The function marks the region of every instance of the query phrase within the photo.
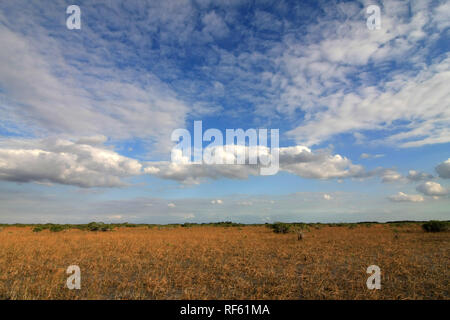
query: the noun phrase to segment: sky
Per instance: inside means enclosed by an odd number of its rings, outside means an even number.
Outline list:
[[[278,221],[341,222],[450,219],[450,3],[446,1],[279,1],[208,0],[46,1],[2,0],[0,6],[0,223],[85,223],[90,221],[144,223],[171,223],[229,221],[245,223],[262,223]],[[174,145],[171,136],[175,129],[186,129],[194,136],[194,121],[202,121],[203,129],[251,129],[279,129],[279,171],[273,175],[262,175],[253,165],[173,163],[171,156]],[[67,6],[76,4],[80,9],[81,29],[67,29]],[[367,9],[371,4],[380,7],[380,29],[369,29]]]

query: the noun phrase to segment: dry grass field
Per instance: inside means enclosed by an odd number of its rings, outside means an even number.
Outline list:
[[[295,234],[277,234],[265,226],[223,227],[198,226],[187,228],[121,228],[108,232],[93,232],[77,230],[31,232],[31,227],[5,227],[0,232],[0,299],[450,299],[449,267],[450,255],[450,232],[426,233],[417,225],[399,227],[397,232],[387,224],[373,226],[312,228],[300,242]],[[66,286],[66,268],[70,265],[78,265],[81,269],[81,290],[69,290]],[[381,290],[367,290],[367,267],[374,264],[381,268]]]

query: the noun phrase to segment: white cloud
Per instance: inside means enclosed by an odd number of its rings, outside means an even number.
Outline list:
[[[318,4],[316,11],[297,4],[280,3],[271,7],[271,12],[263,5],[240,16],[240,0],[216,3],[167,0],[137,3],[131,0],[125,5],[134,16],[131,24],[120,3],[111,2],[89,12],[92,23],[83,25],[83,33],[67,33],[64,28],[52,30],[52,38],[42,25],[60,16],[59,7],[47,5],[45,11],[38,5],[23,1],[18,9],[4,5],[13,14],[2,17],[1,85],[9,91],[3,98],[10,100],[0,106],[3,122],[26,125],[36,132],[48,131],[53,133],[103,135],[117,140],[138,137],[168,150],[167,134],[174,128],[183,127],[187,115],[198,112],[205,114],[223,107],[217,98],[223,96],[228,103],[246,102],[245,107],[224,109],[223,115],[237,118],[250,109],[255,111],[254,121],[268,121],[275,117],[287,120],[291,136],[303,145],[318,144],[340,133],[358,133],[365,130],[384,130],[389,137],[379,141],[407,147],[449,141],[448,120],[448,59],[428,50],[445,36],[449,6],[445,1],[425,2],[384,1],[382,5],[382,29],[373,33],[365,28],[364,3]],[[229,35],[231,40],[229,48],[208,41]],[[191,56],[198,57],[200,62],[187,71],[183,67]],[[149,61],[151,66],[123,67],[124,62]],[[298,14],[313,18],[314,22],[303,24]],[[270,30],[277,31],[273,39],[266,37]],[[300,109],[305,118],[292,117]],[[16,21],[27,21],[18,31]],[[251,23],[251,27],[242,23],[242,18]],[[120,40],[125,33],[128,37],[126,42]],[[233,39],[240,44],[234,47]],[[233,26],[233,38],[229,26]]]
[[[382,179],[382,183],[398,183],[415,182],[426,181],[434,178],[433,175],[427,173],[414,170],[409,170],[408,175],[404,176],[396,170],[392,169],[378,169],[373,172],[378,174]]]
[[[88,50],[76,46],[70,50],[80,50],[81,58],[87,60],[86,65],[73,65],[80,60],[67,61],[62,51],[53,38],[46,37],[43,30],[38,39],[31,39],[20,33],[12,31],[0,23],[0,40],[2,47],[0,54],[0,85],[3,89],[0,93],[2,121],[18,125],[29,134],[41,136],[45,135],[76,136],[80,133],[99,137],[94,143],[101,143],[104,136],[119,140],[139,137],[148,143],[154,143],[153,148],[159,151],[168,151],[171,144],[170,134],[174,128],[182,127],[189,108],[187,104],[177,98],[177,94],[157,77],[148,71],[144,73],[129,69],[119,69],[112,65],[105,67],[103,62],[97,61],[97,56],[87,54]],[[42,48],[46,49],[45,53],[41,53]]]
[[[62,139],[5,139],[0,142],[0,180],[23,182],[32,182],[49,184],[54,183],[74,185],[82,187],[106,187],[125,186],[124,178],[145,174],[153,175],[160,178],[178,181],[184,184],[200,184],[206,179],[218,179],[222,178],[243,179],[260,174],[260,164],[248,164],[249,148],[244,146],[235,146],[229,149],[215,148],[216,154],[222,155],[224,159],[230,159],[235,163],[239,153],[245,155],[246,164],[194,164],[185,159],[179,151],[178,162],[164,161],[142,163],[137,160],[122,156],[110,148],[103,145],[104,137],[86,137],[74,142]],[[402,182],[426,180],[433,177],[426,173],[410,170],[407,177],[392,169],[377,168],[371,171],[366,171],[363,166],[355,164],[349,159],[338,154],[333,154],[328,150],[319,150],[313,151],[303,146],[295,146],[279,148],[279,171],[284,171],[307,179],[337,179],[341,182],[344,178],[367,178],[380,175],[382,182]],[[269,149],[262,146],[255,149],[263,155],[270,155]],[[218,205],[222,200],[214,200]]]
[[[418,194],[413,194],[413,195],[402,193],[404,192],[399,192],[395,195],[393,195],[388,197],[391,201],[396,202],[423,202],[424,200],[423,196]]]
[[[215,200],[211,200],[211,204],[219,204],[217,205],[223,204],[223,201],[220,199],[213,199]]]
[[[449,121],[450,109],[450,93],[446,85],[450,79],[450,60],[448,54],[442,54],[429,62],[425,59],[430,53],[425,47],[432,47],[440,36],[437,30],[428,26],[436,19],[442,22],[449,6],[444,5],[438,19],[433,17],[432,12],[438,8],[430,2],[417,2],[410,4],[403,1],[387,1],[383,3],[381,29],[373,33],[360,25],[364,18],[361,8],[342,12],[342,19],[336,19],[336,7],[320,18],[317,23],[308,26],[308,36],[286,36],[276,52],[282,54],[273,60],[280,71],[269,76],[271,83],[270,91],[277,100],[273,102],[277,112],[292,116],[298,109],[305,113],[304,119],[286,134],[290,137],[296,139],[297,143],[309,146],[322,143],[338,134],[363,132],[367,130],[384,130],[388,137],[377,141],[404,147],[412,147],[450,141]],[[386,67],[395,62],[407,65],[404,70]],[[260,107],[266,109],[275,109],[268,103]],[[382,72],[383,76],[375,75],[375,70]]]
[[[0,142],[0,180],[23,182],[56,183],[74,185],[82,187],[110,187],[127,185],[121,179],[144,173],[189,184],[199,184],[205,179],[218,179],[223,177],[235,179],[246,179],[251,175],[259,175],[259,165],[241,164],[193,164],[182,158],[180,163],[164,161],[156,162],[149,162],[144,166],[137,160],[122,156],[101,143],[105,140],[102,136],[82,138],[75,142],[63,139],[5,139]],[[306,178],[314,179],[357,178],[368,176],[363,167],[352,163],[349,159],[337,154],[333,155],[327,150],[319,150],[314,152],[304,146],[279,148],[279,165],[281,170]],[[225,159],[236,159],[239,154],[243,153],[248,157],[248,147],[240,146],[225,150],[218,148]],[[269,154],[269,148],[257,147],[258,151],[265,155]]]
[[[218,179],[224,177],[234,179],[247,179],[250,174],[257,175],[259,171],[254,167],[247,165],[217,165],[195,164],[180,164],[169,162],[157,162],[155,163],[151,163],[151,166],[145,168],[144,172],[153,174],[160,178],[178,181],[187,184],[200,184],[205,178],[212,179]]]
[[[169,203],[168,206],[170,208],[174,208],[177,206],[173,203]]]
[[[225,36],[228,34],[229,30],[226,24],[223,20],[215,11],[211,11],[202,17],[202,21],[204,25],[203,32],[208,35],[212,35],[214,37],[220,38]]]
[[[328,201],[332,199],[332,196],[328,194],[324,194],[323,197],[324,199]]]
[[[440,177],[446,179],[450,179],[450,158],[445,161],[439,164],[435,169],[439,176]]]
[[[315,153],[304,147],[294,147],[280,148],[280,169],[292,173],[305,178],[320,179],[349,178],[355,177],[356,178],[363,177],[365,174],[364,168],[360,165],[353,164],[351,160],[338,154],[333,155],[326,151],[319,151]]]
[[[79,144],[83,144],[95,146],[104,144],[107,140],[107,137],[103,135],[96,135],[94,136],[89,136],[80,138],[76,143]]]
[[[386,183],[397,182],[404,182],[406,181],[404,177],[398,172],[394,170],[390,169],[383,169],[380,174],[382,179],[382,182]]]
[[[436,182],[428,181],[416,187],[417,191],[429,196],[442,196],[446,195],[450,192],[449,191],[438,183]]]
[[[449,27],[450,25],[450,19],[448,18],[450,15],[450,3],[446,1],[442,3],[434,9],[433,16],[433,21],[436,25],[439,30],[443,30]]]
[[[361,5],[355,3],[319,6],[323,13],[316,22],[301,26],[307,32],[296,32],[300,26],[279,18],[285,4],[274,7],[272,13],[257,9],[249,16],[252,30],[246,29],[235,19],[239,16],[233,5],[223,4],[230,12],[202,1],[201,12],[190,1],[163,1],[143,4],[129,3],[129,8],[140,18],[129,24],[118,5],[113,3],[104,4],[110,14],[103,17],[95,10],[90,12],[103,23],[84,24],[84,33],[69,33],[55,29],[52,37],[41,24],[59,14],[56,7],[50,7],[39,15],[29,14],[41,11],[39,5],[28,5],[26,10],[16,10],[11,6],[5,5],[13,14],[0,16],[0,50],[1,125],[11,130],[17,128],[37,136],[56,135],[102,150],[104,141],[138,138],[166,151],[171,144],[169,139],[172,129],[184,126],[188,114],[208,114],[223,107],[212,98],[219,96],[233,103],[242,99],[250,102],[259,121],[264,122],[264,115],[301,120],[291,115],[300,110],[304,116],[301,122],[288,124],[295,127],[289,133],[303,145],[280,149],[280,170],[310,179],[333,179],[358,178],[370,175],[360,166],[342,155],[310,150],[307,146],[322,142],[340,133],[351,133],[361,142],[370,138],[357,131],[383,130],[389,135],[384,141],[405,147],[450,141],[448,91],[450,57],[445,54],[428,58],[428,53],[420,48],[427,47],[440,37],[433,27],[443,30],[448,24],[446,16],[450,5],[421,2],[405,5],[403,1],[384,2],[382,31],[370,32],[365,28]],[[259,167],[248,165],[187,165],[161,161],[146,164],[145,172],[162,178],[189,183],[199,183],[204,179],[233,178],[242,180],[259,173]],[[203,63],[195,66],[195,76],[207,74],[212,94],[206,93],[204,82],[192,78],[178,79],[186,71],[173,65],[182,60],[153,60],[154,56],[188,58],[190,49]],[[52,177],[50,181],[87,186],[120,185],[128,173],[106,175],[102,184],[100,171],[95,173],[89,183]],[[242,36],[242,48],[234,50],[208,44],[207,50],[197,45],[229,34],[231,24]],[[383,172],[382,181],[421,181],[432,177],[424,173],[409,174],[406,178],[393,170]],[[282,30],[284,25],[290,30],[274,40],[258,38],[253,30]],[[14,167],[9,158],[1,163],[7,172],[2,179],[20,177],[19,163]],[[138,65],[128,68],[122,62],[157,61],[150,66]],[[119,35],[108,28],[112,26],[128,36],[131,44],[124,44]],[[386,68],[390,63],[400,61],[408,66],[403,69]],[[240,117],[243,111],[234,108],[223,113]],[[45,178],[29,174],[33,182],[48,183]],[[372,158],[380,155],[362,154],[361,158]],[[373,73],[385,75],[380,79],[373,78]],[[29,21],[19,26],[14,21]],[[149,49],[158,43],[156,52]],[[41,161],[41,157],[34,157],[33,162]],[[194,97],[191,102],[186,96]]]
[[[330,106],[325,110],[311,110],[311,115],[306,123],[287,133],[292,137],[296,137],[298,142],[310,145],[319,143],[337,134],[358,130],[377,130],[383,128],[388,131],[395,128],[401,132],[391,134],[384,142],[405,147],[413,147],[435,143],[442,143],[450,141],[450,135],[448,119],[450,115],[450,93],[445,85],[450,79],[450,57],[422,71],[415,77],[397,76],[394,80],[387,82],[383,88],[369,87],[361,88],[358,93],[348,93],[338,92],[324,98],[317,104]],[[394,124],[403,120],[405,125]]]
[[[428,180],[433,179],[433,175],[423,172],[419,172],[415,170],[410,170],[407,175],[406,178],[411,181],[417,182],[418,181],[424,181]]]
[[[122,179],[128,177],[141,174],[142,165],[136,160],[122,156],[117,153],[102,146],[93,146],[88,144],[76,143],[66,140],[59,139],[29,140],[8,139],[0,141],[0,180],[23,182],[55,183],[73,185],[81,187],[118,187],[127,185]]]
[[[304,146],[295,146],[289,147],[279,148],[279,163],[280,171],[285,171],[305,178],[314,179],[326,179],[359,178],[366,177],[368,174],[361,165],[353,164],[350,159],[337,154],[332,154],[327,150],[319,150],[315,152]],[[180,150],[179,163],[166,161],[158,162],[148,162],[144,170],[145,173],[156,175],[161,178],[174,180],[189,184],[200,184],[205,178],[214,179],[218,179],[224,177],[234,179],[246,179],[252,175],[259,175],[259,165],[241,164],[195,164],[189,163],[188,159],[182,158]],[[240,146],[236,146],[229,150],[218,147],[213,149],[225,159],[232,159],[236,160],[238,154],[245,154],[246,158],[246,163],[248,163],[248,147]],[[267,155],[270,154],[270,149],[263,147],[257,147],[257,151]]]

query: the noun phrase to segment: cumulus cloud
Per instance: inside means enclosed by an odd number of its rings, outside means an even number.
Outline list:
[[[223,201],[220,199],[213,199],[215,200],[211,200],[211,204],[219,204],[217,205],[223,204]]]
[[[123,178],[141,174],[142,165],[136,160],[122,156],[117,153],[102,146],[97,146],[60,139],[30,140],[9,140],[0,141],[0,180],[20,182],[56,183],[86,187],[120,187],[126,185]]]
[[[431,174],[424,172],[413,170],[409,170],[407,175],[405,176],[393,169],[378,169],[374,171],[381,177],[383,183],[399,183],[416,182],[425,181],[435,178]]]
[[[250,176],[260,174],[261,163],[249,164],[249,148],[244,146],[230,146],[226,148],[219,147],[210,154],[221,155],[224,160],[232,164],[196,164],[190,162],[181,155],[179,161],[169,161],[147,162],[144,166],[140,161],[123,156],[103,145],[105,138],[101,136],[79,138],[76,142],[63,139],[5,139],[0,142],[0,180],[23,182],[52,183],[74,185],[82,187],[113,187],[126,185],[123,179],[129,177],[139,175],[143,173],[188,184],[198,184],[207,179],[229,178],[234,179],[246,179]],[[314,152],[308,148],[301,146],[279,148],[279,166],[281,171],[285,171],[305,178],[316,179],[326,179],[359,178],[369,175],[362,166],[353,164],[350,159],[337,154],[333,154],[328,150],[319,150]],[[258,146],[255,150],[262,156],[273,157],[268,148]],[[236,164],[240,154],[245,158],[245,164]]]
[[[313,153],[310,149],[303,146],[292,147],[280,148],[280,169],[292,173],[305,178],[320,179],[351,178],[358,178],[362,177],[366,174],[364,168],[360,165],[353,164],[351,160],[338,154],[332,154],[326,150],[321,150]]]
[[[389,199],[390,200],[394,202],[422,202],[424,201],[424,197],[422,195],[418,194],[406,194],[402,192],[399,192],[395,195],[393,195],[388,197]]]
[[[417,182],[418,181],[424,181],[428,180],[433,179],[433,175],[423,172],[416,171],[414,170],[410,170],[407,175],[406,178],[411,181]]]
[[[260,175],[261,163],[249,164],[249,158],[252,148],[244,146],[236,146],[215,147],[210,151],[212,156],[218,156],[225,164],[192,163],[181,154],[181,150],[174,150],[174,161],[141,162],[121,155],[103,144],[105,137],[101,136],[79,138],[76,142],[63,139],[5,139],[0,142],[0,180],[46,184],[56,183],[86,187],[115,187],[126,186],[125,178],[144,174],[148,174],[164,179],[173,180],[186,184],[199,184],[208,179],[216,179],[225,178],[242,180],[254,176]],[[357,178],[359,179],[380,176],[384,183],[416,181],[429,180],[433,175],[413,170],[405,177],[395,170],[379,168],[367,172],[363,166],[353,163],[350,159],[338,154],[332,154],[330,150],[324,149],[313,151],[305,146],[279,147],[279,171],[293,174],[303,178],[324,180],[333,179]],[[255,147],[254,152],[273,161],[273,150],[265,147]],[[240,154],[245,160],[245,164],[236,164]],[[216,204],[220,204],[220,200],[214,200]]]
[[[443,196],[448,194],[449,192],[450,191],[436,182],[428,181],[416,187],[417,191],[429,196]]]
[[[380,175],[382,179],[382,182],[386,183],[397,182],[402,182],[406,181],[404,177],[398,172],[394,170],[390,169],[383,169],[382,171],[381,169]]]
[[[439,164],[435,169],[439,176],[440,177],[446,179],[450,179],[450,158],[445,161]]]
[[[163,179],[175,180],[187,184],[198,184],[204,181],[204,179],[217,179],[225,177],[225,178],[238,179],[247,179],[251,175],[256,175],[260,173],[256,167],[248,165],[217,165],[195,164],[180,164],[169,162],[156,162],[151,164],[151,166],[145,168],[143,172],[149,173]]]
[[[328,194],[324,194],[323,197],[325,200],[331,200],[332,198],[332,196]]]
[[[214,147],[212,153],[220,156],[224,163],[228,163],[226,159],[236,164],[200,164],[190,163],[188,159],[183,158],[180,150],[176,162],[149,162],[144,169],[145,173],[152,174],[161,178],[174,180],[189,184],[198,184],[207,178],[212,179],[218,179],[224,177],[234,179],[246,179],[250,176],[260,174],[260,164],[249,164],[249,152],[250,148],[243,146],[230,146],[230,148]],[[279,158],[279,170],[288,172],[304,178],[315,179],[328,179],[361,178],[369,175],[361,165],[353,164],[351,160],[338,154],[333,154],[328,150],[321,150],[314,152],[308,148],[303,146],[278,148]],[[273,155],[268,148],[262,147],[256,147],[256,152],[269,158]],[[237,159],[240,153],[246,160],[246,164],[237,164]]]

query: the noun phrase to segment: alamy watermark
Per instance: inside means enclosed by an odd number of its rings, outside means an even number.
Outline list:
[[[380,30],[381,28],[381,11],[379,6],[375,5],[371,5],[367,7],[366,12],[369,16],[366,21],[367,28],[370,30]]]
[[[381,270],[379,266],[375,265],[372,265],[367,268],[366,273],[371,274],[368,278],[366,282],[367,288],[370,290],[377,289],[377,290],[381,289]]]
[[[369,30],[381,30],[381,11],[379,5],[369,5],[366,9],[366,14],[369,15],[366,21],[366,24]],[[66,18],[66,25],[69,30],[75,30],[73,29],[80,30],[81,28],[81,8],[77,5],[69,5],[66,10],[66,14],[71,15]]]
[[[248,129],[244,131],[243,129],[225,129],[225,145],[224,142],[224,136],[220,130],[213,128],[208,129],[203,133],[202,121],[194,121],[193,142],[192,146],[191,133],[186,129],[177,129],[172,132],[171,139],[174,142],[179,142],[172,148],[171,157],[171,162],[176,163],[188,164],[227,165],[233,164],[240,165],[251,165],[258,166],[261,175],[273,175],[277,173],[279,169],[279,129]],[[210,142],[204,149],[203,142]],[[270,132],[270,147],[268,146],[269,138],[269,130]]]
[[[66,13],[71,15],[67,17],[66,24],[66,25],[69,30],[77,29],[77,30],[81,29],[81,10],[79,6],[77,5],[71,5],[67,7],[66,12]]]
[[[75,265],[72,265],[67,268],[66,273],[71,275],[67,278],[66,284],[68,289],[70,290],[77,289],[77,290],[81,289],[81,271],[79,266]]]

